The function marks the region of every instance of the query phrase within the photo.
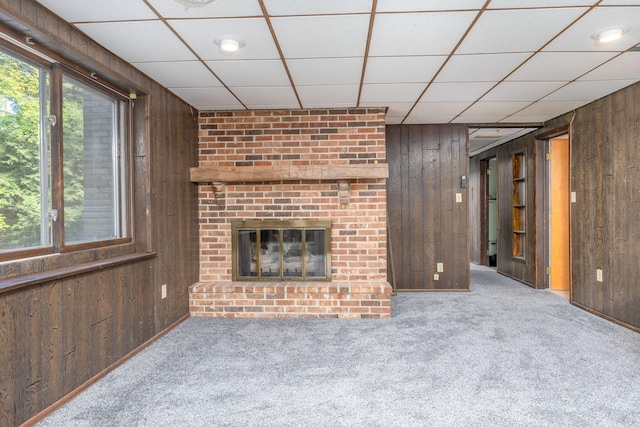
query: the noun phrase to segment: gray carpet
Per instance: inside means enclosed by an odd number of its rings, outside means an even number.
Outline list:
[[[472,266],[472,293],[412,293],[393,296],[391,320],[248,320],[191,318],[46,419],[40,426],[465,426],[640,426],[640,335],[569,305],[566,300],[547,291],[536,291],[495,273],[489,268]]]

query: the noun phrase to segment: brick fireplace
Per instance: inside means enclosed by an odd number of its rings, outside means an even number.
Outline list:
[[[376,108],[203,112],[199,116],[199,166],[191,169],[191,180],[199,185],[200,245],[200,281],[190,287],[190,315],[220,317],[303,317],[390,318],[390,286],[387,280],[386,180],[389,174],[386,162],[384,110]],[[306,279],[284,276],[275,280],[268,277],[234,279],[232,225],[240,221],[264,221],[275,230],[280,221],[303,222],[330,222],[330,271],[327,277]]]

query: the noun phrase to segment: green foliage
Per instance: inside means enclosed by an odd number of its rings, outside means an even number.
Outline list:
[[[40,243],[41,204],[40,177],[40,69],[0,52],[0,229],[3,233],[0,237],[0,250],[34,246]]]

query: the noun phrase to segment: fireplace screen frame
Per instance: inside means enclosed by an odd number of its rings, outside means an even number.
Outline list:
[[[236,220],[231,222],[232,230],[232,281],[331,281],[331,220]],[[308,275],[306,269],[307,258],[307,250],[306,237],[308,231],[324,231],[324,275]],[[284,236],[289,230],[299,231],[301,236],[300,247],[300,256],[301,270],[300,275],[286,275],[284,248],[285,247]],[[261,236],[268,235],[277,238],[278,274],[262,275],[260,257],[263,256],[264,248],[268,245],[262,245]],[[240,269],[240,251],[243,246],[239,240],[239,232],[247,232],[252,235],[255,240],[251,240],[251,256],[255,261],[256,266],[254,274],[242,275]],[[270,244],[275,245],[275,241],[271,239]]]

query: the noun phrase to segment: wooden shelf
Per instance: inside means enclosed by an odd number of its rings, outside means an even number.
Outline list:
[[[273,181],[320,180],[337,180],[370,179],[389,178],[388,164],[384,163],[378,164],[336,165],[322,165],[287,167],[255,166],[221,167],[198,167],[190,169],[190,178],[192,182],[250,182]]]

